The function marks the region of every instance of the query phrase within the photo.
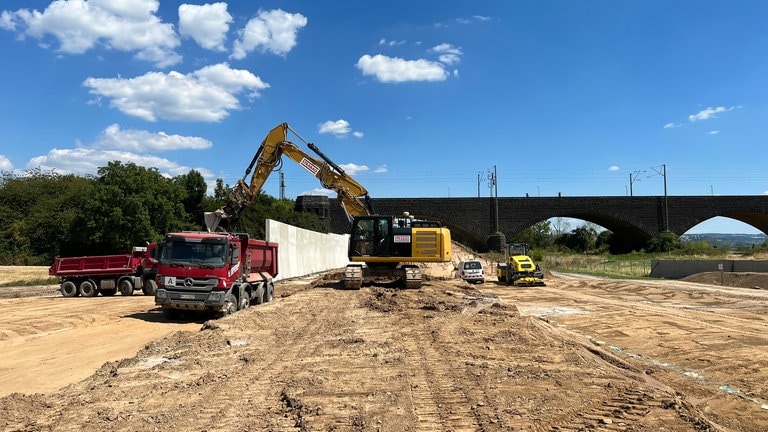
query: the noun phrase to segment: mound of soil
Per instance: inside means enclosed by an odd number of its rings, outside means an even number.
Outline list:
[[[768,289],[768,273],[732,272],[705,272],[687,276],[681,281],[707,284],[729,286],[745,288],[762,289]]]

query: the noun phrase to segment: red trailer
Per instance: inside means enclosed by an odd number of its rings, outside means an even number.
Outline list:
[[[274,278],[278,273],[278,243],[252,239],[247,234],[194,232],[168,233],[159,244],[157,280],[156,304],[161,307],[165,315],[172,318],[184,310],[213,312],[221,317],[253,305],[271,301],[274,294]]]
[[[142,289],[144,295],[154,295],[156,290],[155,278],[157,266],[157,262],[154,258],[157,244],[153,243],[145,247],[134,247],[131,254],[72,257],[56,257],[53,264],[49,269],[49,274],[60,278],[60,291],[64,297],[75,297],[79,295],[85,297],[93,297],[100,293],[104,296],[112,296],[119,290],[122,295],[133,295],[134,289]]]

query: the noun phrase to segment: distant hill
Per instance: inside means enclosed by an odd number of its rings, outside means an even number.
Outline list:
[[[710,233],[704,233],[700,234],[685,234],[680,237],[684,241],[705,241],[710,244],[720,247],[733,247],[757,245],[763,245],[768,238],[765,234],[732,234]]]

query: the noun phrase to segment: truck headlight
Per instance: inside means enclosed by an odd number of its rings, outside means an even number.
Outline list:
[[[208,297],[207,302],[213,303],[217,303],[221,301],[222,299],[222,292],[211,292]]]
[[[168,299],[168,295],[167,291],[163,289],[160,289],[156,291],[156,299],[161,300],[166,300]]]

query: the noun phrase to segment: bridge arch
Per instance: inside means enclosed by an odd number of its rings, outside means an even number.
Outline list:
[[[727,212],[722,212],[714,211],[709,214],[700,214],[693,218],[680,227],[680,234],[682,234],[702,223],[716,217],[724,217],[739,221],[765,233],[768,233],[768,214],[751,211]]]
[[[522,231],[543,220],[561,217],[578,219],[593,223],[600,226],[613,233],[615,240],[616,246],[612,251],[616,253],[626,253],[644,248],[653,235],[625,220],[607,215],[596,213],[568,212],[553,213],[549,216],[532,222],[527,221],[522,224],[522,228],[506,231],[502,225],[502,230],[508,239],[513,238]]]

